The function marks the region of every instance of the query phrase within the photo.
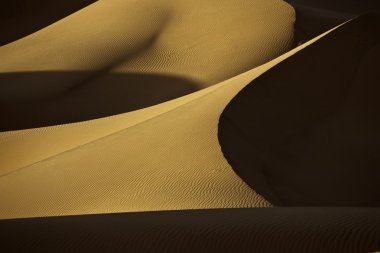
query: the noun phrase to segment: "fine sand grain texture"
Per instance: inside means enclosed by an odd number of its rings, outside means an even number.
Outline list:
[[[5,218],[119,212],[234,207],[267,207],[271,205],[246,185],[233,171],[224,158],[217,139],[217,126],[220,114],[236,93],[253,79],[286,58],[317,40],[316,38],[270,62],[226,81],[187,96],[152,107],[112,117],[72,124],[18,131],[5,132],[1,134],[3,160],[7,163],[0,178],[0,202],[6,203],[0,211],[0,217]]]
[[[368,14],[344,23],[359,13],[351,11],[359,2],[348,1],[344,7],[341,1],[293,0],[293,7],[281,0],[98,0],[81,0],[75,1],[17,0],[12,3],[15,13],[0,12],[0,32],[5,31],[0,41],[8,44],[0,47],[0,225],[0,252],[251,252],[366,253],[380,251],[380,212],[378,206],[378,179],[379,109],[378,99],[379,17]],[[30,4],[30,11],[22,11],[21,6]],[[373,0],[362,0],[363,9]],[[293,207],[277,207],[272,205],[289,205]]]

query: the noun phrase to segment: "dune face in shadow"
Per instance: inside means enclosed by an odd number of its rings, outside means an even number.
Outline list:
[[[153,105],[188,94],[197,90],[197,84],[183,78],[162,75],[130,73],[110,73],[99,75],[92,75],[88,72],[25,72],[23,73],[6,73],[0,74],[0,112],[3,117],[0,127],[0,131],[16,130],[82,121],[123,113]],[[66,85],[60,84],[63,79]]]
[[[380,12],[380,5],[377,0],[364,0],[360,1],[350,0],[337,0],[333,1],[327,0],[287,0],[285,1],[292,5],[296,12],[295,30],[294,39],[294,46],[298,45],[328,30],[362,14],[375,11]]]
[[[37,31],[71,14],[96,1],[97,0],[67,0],[63,1],[57,0],[11,0],[2,2],[0,10],[0,46],[12,42]]]
[[[354,15],[328,10],[319,9],[296,5],[292,5],[295,9],[296,13],[296,21],[294,25],[295,28],[293,45],[296,46],[305,42],[324,32],[325,32],[349,20],[354,17]]]
[[[379,187],[380,169],[379,147],[380,141],[380,103],[378,97],[380,93],[380,74],[378,60],[380,56],[380,16],[374,14],[362,16],[342,26],[308,47],[282,62],[255,80],[238,94],[225,109],[220,118],[219,127],[219,140],[225,156],[237,174],[254,189],[275,205],[298,206],[380,206],[380,191]]]
[[[356,15],[361,15],[368,12],[372,11],[380,12],[380,6],[378,0],[359,0],[361,1],[353,0],[333,0],[335,1],[327,0],[287,0],[285,1],[294,6],[302,6],[307,7],[313,9],[318,9],[329,10],[338,13],[344,13]]]
[[[373,231],[380,231],[380,223],[372,221],[380,219],[380,213],[375,208],[292,208],[266,208],[191,210],[154,212],[124,213],[55,217],[4,220],[0,221],[0,231],[4,231],[1,236],[3,240],[2,248],[10,252],[189,252],[262,252],[266,253],[289,252],[328,253],[353,253],[372,252],[380,249],[380,242]]]

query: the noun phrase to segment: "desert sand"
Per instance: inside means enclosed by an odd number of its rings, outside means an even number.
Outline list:
[[[374,208],[360,208],[287,207],[283,208],[248,208],[192,210],[104,214],[93,215],[65,216],[38,218],[5,220],[0,222],[0,228],[5,230],[3,247],[9,251],[30,252],[52,251],[57,252],[157,252],[265,252],[274,253],[278,252],[343,253],[350,253],[373,252],[379,249],[376,232],[380,230],[380,224],[376,221],[380,219],[380,213]]]
[[[308,175],[294,175],[294,164],[283,162],[290,172],[285,178],[297,178],[297,182],[286,180],[267,185],[259,181],[276,176],[277,170],[250,174],[257,169],[250,161],[258,156],[249,147],[261,144],[260,138],[268,140],[275,154],[270,161],[275,164],[284,144],[281,138],[293,135],[289,131],[309,122],[307,112],[314,116],[319,110],[307,104],[314,102],[329,110],[343,88],[337,84],[331,94],[326,86],[341,82],[341,67],[333,61],[319,72],[313,63],[322,64],[335,54],[334,48],[342,42],[338,37],[342,30],[356,38],[349,28],[363,18],[357,18],[351,13],[292,6],[281,0],[189,1],[160,0],[100,0],[85,7],[90,1],[68,9],[64,18],[46,19],[44,24],[13,35],[0,49],[0,111],[4,119],[0,125],[0,231],[8,231],[1,238],[7,251],[85,251],[98,252],[121,251],[144,252],[160,251],[195,252],[251,251],[262,252],[371,252],[380,249],[380,216],[374,189],[375,175],[369,185],[360,182],[361,191],[349,192],[354,198],[326,200],[322,195],[335,189],[316,190],[322,181],[315,180],[310,185],[307,176],[319,169],[309,165]],[[378,28],[363,24],[358,27],[369,39],[371,45],[378,43]],[[298,87],[312,82],[319,97],[308,98]],[[348,56],[343,66],[348,66],[364,52],[341,49]],[[276,93],[270,85],[286,83],[290,88]],[[360,76],[371,77],[374,70],[373,58],[368,57],[369,71]],[[363,101],[370,89],[358,88],[354,92]],[[346,48],[352,49],[369,43],[354,39],[355,43],[347,43]],[[290,106],[297,101],[301,101],[297,108],[307,105],[305,115]],[[327,72],[338,72],[331,83],[324,84]],[[312,195],[293,194],[300,185]],[[263,94],[259,87],[263,82],[270,92]],[[264,131],[253,136],[248,130],[257,128]],[[285,111],[293,125],[281,120]],[[251,118],[261,116],[260,124],[252,124]],[[234,140],[229,144],[223,137],[226,132]],[[239,142],[242,132],[247,135],[244,143]],[[365,141],[378,137],[373,131]],[[340,171],[330,179],[341,180]],[[279,104],[280,113],[270,109]],[[357,166],[351,166],[349,172],[357,172]],[[271,102],[272,92],[279,98]],[[268,120],[276,114],[278,121]],[[351,108],[356,107],[354,95]],[[285,150],[295,155],[291,147]]]

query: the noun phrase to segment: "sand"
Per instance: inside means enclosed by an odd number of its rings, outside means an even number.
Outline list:
[[[331,10],[297,9],[297,15],[303,17],[295,23],[295,11],[291,6],[280,0],[193,1],[185,0],[140,1],[100,0],[50,25],[27,36],[0,47],[0,113],[5,117],[0,130],[0,234],[1,246],[8,251],[101,252],[118,251],[141,252],[157,251],[194,252],[252,251],[261,252],[372,252],[380,249],[379,210],[375,208],[273,207],[276,202],[246,180],[231,162],[218,135],[218,125],[222,112],[231,102],[240,97],[239,92],[253,84],[303,53],[328,41],[342,22],[352,15],[335,15],[330,19]],[[333,27],[331,31],[315,36]]]
[[[380,223],[375,221],[380,219],[380,212],[373,208],[330,208],[316,207],[312,208],[298,207],[286,208],[261,208],[190,210],[88,215],[57,217],[21,219],[0,221],[0,229],[4,231],[2,248],[8,251],[17,252],[111,252],[234,252],[263,252],[267,253],[288,252],[331,253],[369,253],[380,249],[380,242],[377,234],[380,229]]]

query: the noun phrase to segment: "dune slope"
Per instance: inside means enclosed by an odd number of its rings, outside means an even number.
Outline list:
[[[326,56],[325,49],[354,24],[362,22],[363,18],[352,21],[309,41],[305,41],[348,18],[328,11],[303,10],[294,31],[294,10],[282,1],[272,0],[237,1],[102,0],[25,38],[0,48],[0,55],[5,61],[0,61],[0,112],[5,118],[0,134],[0,249],[11,252],[122,252],[372,252],[380,249],[380,214],[378,208],[272,207],[276,199],[243,177],[228,153],[223,138],[226,112],[237,103],[245,118],[237,120],[242,124],[248,116],[260,110],[262,119],[254,128],[264,124],[258,138],[272,139],[281,134],[276,132],[272,136],[263,134],[274,128],[279,131],[296,130],[300,119],[265,125],[266,119],[273,116],[284,117],[270,110],[278,104],[286,111],[288,105],[304,99],[304,111],[309,111],[315,101],[327,110],[340,102],[342,88],[350,85],[350,80],[339,86],[343,74],[335,60],[344,59],[341,65],[352,69],[352,58],[362,60],[357,82],[361,84],[345,102],[359,109],[360,119],[376,112],[376,92],[369,96],[367,90],[376,91],[374,83],[377,49],[372,50],[363,58],[358,47],[364,50],[373,44],[373,30],[359,26],[358,33],[344,37],[350,43]],[[275,89],[278,96],[286,99],[272,100],[270,94],[257,95],[264,104],[252,106],[250,100],[240,103],[242,93],[263,83],[267,89],[288,79],[289,89]],[[308,84],[315,84],[311,98],[290,85],[299,84],[301,79]],[[235,143],[230,148],[243,154],[258,143]],[[265,64],[260,65],[290,48],[294,36],[296,44],[303,44]],[[239,134],[229,128],[227,132],[239,141]],[[332,74],[333,84],[325,80],[326,73]],[[300,115],[297,107],[289,112]],[[342,134],[332,131],[333,138]],[[299,61],[306,54],[308,61]],[[249,152],[248,157],[252,159],[255,153]],[[272,144],[273,149],[283,147]],[[277,152],[275,157],[285,158]]]
[[[327,208],[283,207],[281,208],[260,208],[171,211],[89,215],[5,220],[0,222],[0,231],[6,231],[3,236],[2,248],[14,252],[39,252],[43,251],[66,252],[188,252],[262,252],[268,253],[287,252],[330,253],[369,253],[380,249],[380,222],[373,222],[380,220],[380,212],[374,208]]]

